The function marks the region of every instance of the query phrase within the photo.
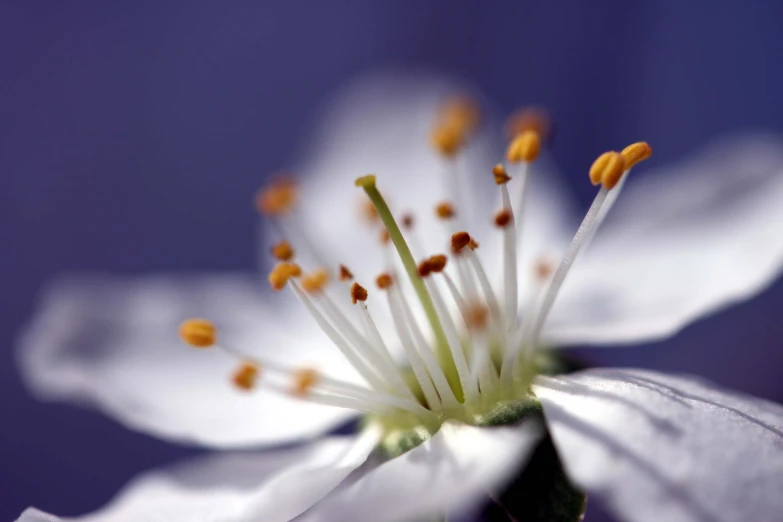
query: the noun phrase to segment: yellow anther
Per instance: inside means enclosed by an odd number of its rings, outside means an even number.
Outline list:
[[[480,110],[478,105],[474,100],[467,96],[463,95],[450,96],[443,104],[439,112],[439,121],[447,126],[451,126],[466,134],[473,132],[478,125],[480,118]]]
[[[539,259],[535,264],[534,268],[535,278],[540,281],[546,281],[552,273],[553,269],[552,263],[544,259]]]
[[[294,256],[294,251],[291,246],[287,241],[280,241],[271,248],[271,252],[274,258],[280,261],[290,261]]]
[[[288,281],[292,278],[299,277],[302,273],[301,268],[296,263],[282,262],[276,265],[270,273],[268,277],[270,284],[275,291],[279,291],[283,289]]]
[[[380,290],[386,289],[391,287],[393,283],[393,279],[391,275],[387,273],[381,273],[376,279],[376,284]]]
[[[295,371],[292,375],[293,379],[291,393],[298,397],[306,397],[317,384],[320,380],[320,374],[314,369],[303,368]]]
[[[469,303],[467,307],[465,320],[467,326],[471,331],[482,330],[486,327],[488,320],[488,308],[482,304],[473,302],[475,303]]]
[[[451,239],[452,249],[455,251],[460,251],[472,241],[470,236],[467,232],[461,231],[453,234]]]
[[[419,276],[423,278],[429,276],[432,271],[432,268],[429,259],[427,259],[420,262],[417,268]]]
[[[547,139],[550,133],[552,125],[550,117],[546,110],[540,107],[529,107],[517,110],[509,117],[506,127],[507,136],[512,139],[525,132],[531,130],[537,132],[540,138]]]
[[[344,282],[352,280],[354,276],[352,272],[344,265],[340,264],[342,265],[339,265],[339,280]]]
[[[257,192],[255,200],[256,207],[259,212],[265,215],[281,215],[290,211],[296,203],[298,194],[297,185],[291,178],[282,178],[273,182],[268,186],[263,188]]]
[[[506,154],[507,160],[512,163],[518,163],[523,161],[528,162],[532,162],[536,160],[540,152],[540,137],[538,132],[534,130],[526,130],[514,138],[508,146]]]
[[[652,155],[652,149],[647,142],[637,142],[625,147],[621,153],[625,162],[625,169],[629,170],[638,163],[647,159]]]
[[[504,228],[511,223],[511,212],[505,209],[504,209],[497,212],[494,218],[494,222],[496,226],[500,228]]]
[[[245,363],[232,375],[232,383],[238,388],[245,391],[249,391],[254,388],[260,372],[259,367],[252,363]]]
[[[438,273],[442,272],[447,264],[448,258],[444,254],[439,254],[430,257],[428,261],[430,269],[433,273]]]
[[[367,221],[374,224],[380,221],[380,217],[378,212],[374,205],[369,200],[363,199],[361,210],[361,214],[365,217]]]
[[[329,274],[327,270],[323,268],[319,268],[308,274],[304,275],[301,280],[302,288],[309,293],[321,293],[329,281]]]
[[[625,162],[622,154],[615,151],[609,151],[601,155],[595,160],[590,169],[589,174],[591,182],[595,185],[601,184],[608,190],[612,189],[620,180],[625,170]]]
[[[480,246],[478,242],[477,242],[472,238],[471,238],[468,244],[468,246],[471,250],[475,250]]]
[[[453,206],[450,202],[444,201],[445,202],[438,203],[435,208],[435,213],[438,218],[445,220],[447,220],[457,215]]]
[[[355,180],[355,186],[360,187],[370,187],[375,186],[376,182],[376,175],[369,174],[364,176],[360,177]]]
[[[493,167],[492,171],[496,185],[502,185],[506,183],[512,179],[507,173],[505,167],[501,164],[497,164]]]
[[[182,322],[179,329],[179,335],[184,342],[192,347],[199,348],[207,348],[213,346],[216,341],[216,327],[211,321],[204,319],[196,318],[192,318]]]
[[[390,234],[389,234],[388,230],[384,228],[380,232],[379,237],[382,244],[384,245],[388,244],[391,240]]]
[[[350,294],[352,299],[352,303],[355,304],[360,301],[365,302],[368,297],[368,293],[366,289],[356,282],[354,282],[350,289]]]
[[[407,213],[403,215],[401,220],[403,228],[407,229],[408,230],[412,229],[415,223],[415,220],[413,215],[409,213]]]
[[[439,153],[448,158],[454,157],[464,144],[464,130],[448,123],[443,123],[436,126],[433,130],[430,137],[432,145]]]

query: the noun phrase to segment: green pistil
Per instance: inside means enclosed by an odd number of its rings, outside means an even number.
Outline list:
[[[463,400],[463,392],[459,381],[455,378],[457,374],[455,364],[451,355],[443,328],[429,293],[422,279],[419,275],[417,265],[399,227],[396,222],[387,204],[375,185],[376,178],[373,174],[357,178],[355,185],[363,188],[376,209],[383,223],[386,228],[412,284],[433,331],[437,348],[437,355],[452,388],[458,400]]]

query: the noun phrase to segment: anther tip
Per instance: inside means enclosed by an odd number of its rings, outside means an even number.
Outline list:
[[[195,348],[208,348],[214,345],[216,341],[216,336],[217,330],[214,324],[209,320],[198,318],[191,318],[182,322],[179,329],[180,338],[188,345]]]
[[[512,179],[507,173],[505,167],[501,164],[497,164],[493,167],[492,171],[494,178],[495,183],[498,185],[502,185],[506,183]]]
[[[256,209],[260,213],[267,216],[280,215],[287,213],[295,206],[298,196],[296,183],[292,178],[283,177],[262,188],[256,193],[255,200]]]
[[[466,246],[471,242],[471,238],[469,234],[463,230],[452,235],[451,241],[452,247],[455,251],[459,251]]]
[[[646,142],[636,142],[624,148],[621,153],[625,162],[625,169],[629,170],[638,163],[647,159],[652,155],[652,147]]]
[[[464,137],[465,129],[458,125],[454,125],[450,122],[444,122],[437,125],[433,130],[430,136],[431,142],[433,146],[439,153],[445,157],[450,158],[456,155],[462,147],[464,143]]]
[[[456,214],[455,210],[452,204],[447,201],[443,201],[445,202],[438,203],[435,208],[435,213],[437,217],[441,219],[446,220],[453,218]]]
[[[259,374],[259,370],[258,366],[252,363],[245,363],[233,374],[232,379],[233,384],[238,388],[244,391],[251,391],[255,386]]]
[[[355,180],[355,186],[365,188],[370,188],[376,186],[376,176],[372,174],[368,174],[360,177]]]
[[[508,210],[504,209],[497,212],[494,218],[494,222],[496,226],[500,228],[504,228],[508,226],[511,222],[511,214]]]
[[[350,288],[350,294],[352,299],[352,303],[355,304],[360,301],[365,302],[368,297],[368,293],[366,289],[355,281]]]
[[[605,189],[610,190],[617,185],[626,169],[624,157],[621,153],[614,151],[610,151],[602,154],[595,160],[590,169],[589,174],[590,179],[593,185],[602,184]]]
[[[376,279],[376,284],[378,288],[382,290],[387,289],[391,287],[393,283],[393,279],[391,275],[387,273],[381,273]]]
[[[339,277],[340,281],[344,281],[343,282],[352,280],[354,276],[353,274],[345,265],[341,264],[340,266],[339,264]]]
[[[292,394],[299,397],[304,397],[308,395],[312,389],[317,385],[320,378],[319,374],[316,370],[307,368],[295,370],[292,376],[293,378],[293,385],[291,391]]]
[[[429,258],[420,262],[417,267],[418,273],[420,277],[425,278],[430,275],[432,271],[432,267]]]
[[[552,127],[552,120],[547,110],[541,107],[525,107],[516,111],[507,119],[506,130],[508,138],[512,139],[529,130],[536,131],[543,141],[549,137]]]
[[[272,256],[276,259],[280,261],[290,261],[294,256],[294,251],[290,244],[286,241],[280,241],[280,242],[272,246],[271,250]]]
[[[434,255],[428,259],[428,263],[431,271],[435,273],[439,273],[444,270],[448,260],[447,256],[442,254]]]
[[[329,274],[327,270],[323,268],[318,268],[312,272],[303,276],[301,280],[302,287],[307,293],[316,294],[322,292],[328,283],[329,281]]]
[[[538,132],[532,129],[524,131],[515,137],[508,146],[506,156],[508,161],[512,163],[518,163],[524,161],[529,163],[534,161],[538,158],[540,151],[540,136]]]
[[[301,276],[302,272],[301,267],[295,263],[285,262],[281,262],[276,265],[270,273],[268,277],[268,281],[274,290],[278,291],[282,290],[290,279]]]

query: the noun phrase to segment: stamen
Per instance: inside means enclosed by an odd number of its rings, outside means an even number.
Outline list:
[[[436,151],[440,153],[445,158],[453,159],[463,146],[465,139],[464,130],[448,123],[438,125],[434,128],[430,136],[431,142]]]
[[[441,322],[430,295],[423,281],[419,275],[417,265],[403,236],[388,206],[376,186],[376,179],[373,174],[356,179],[355,185],[363,189],[378,210],[380,216],[386,228],[389,232],[392,241],[431,326],[442,364],[450,371],[455,370],[454,362],[449,355],[448,343]]]
[[[439,112],[439,121],[445,126],[453,127],[466,135],[472,133],[478,125],[480,118],[480,110],[477,103],[472,99],[463,95],[449,97],[442,105]]]
[[[385,245],[389,243],[390,241],[390,237],[389,233],[386,229],[382,229],[380,232],[379,236],[381,244]]]
[[[413,214],[409,213],[405,213],[402,217],[401,221],[404,229],[408,230],[412,230],[415,223],[415,220]],[[371,204],[373,203],[369,202],[367,203]]]
[[[294,256],[294,251],[291,246],[287,241],[280,241],[271,248],[271,252],[274,258],[280,261],[290,261]]]
[[[263,215],[272,216],[277,216],[289,213],[297,203],[298,193],[296,182],[292,178],[284,177],[272,182],[270,185],[259,190],[256,195],[255,201],[257,210]]]
[[[216,339],[216,326],[210,321],[205,319],[193,318],[182,322],[179,329],[179,334],[182,340],[191,347],[198,348],[208,348],[214,346]]]
[[[455,364],[460,382],[469,402],[475,400],[478,395],[478,390],[474,383],[470,381],[470,373],[465,356],[459,334],[443,298],[439,290],[432,280],[428,278],[428,275],[433,272],[433,266],[429,259],[422,262],[419,266],[419,273],[424,280],[438,312],[442,318],[442,322],[451,352],[452,358]],[[436,268],[440,263],[440,259],[436,259]]]
[[[506,210],[502,210],[495,213],[494,221],[495,225],[499,228],[504,228],[508,226],[513,220],[512,213]]]
[[[311,294],[322,293],[329,280],[329,274],[327,270],[323,268],[319,268],[308,274],[304,275],[301,279],[302,288],[307,292]]]
[[[435,358],[433,352],[420,329],[418,324],[412,314],[411,309],[406,299],[398,285],[394,285],[390,293],[393,295],[398,313],[400,312],[408,329],[413,339],[417,352],[424,363],[429,373],[441,399],[445,407],[454,407],[458,406],[458,401],[441,367]]]
[[[441,202],[436,205],[435,209],[435,213],[437,217],[443,220],[447,220],[453,218],[456,213],[453,206],[450,202]]]
[[[381,221],[377,211],[370,201],[363,200],[361,206],[361,214],[368,222],[372,224],[376,224]]]
[[[619,181],[625,171],[625,164],[623,154],[613,151],[609,151],[599,156],[592,165],[589,172],[589,176],[592,183],[596,185],[600,184],[608,190],[612,189]]]
[[[298,397],[306,397],[319,382],[320,376],[316,370],[308,368],[303,368],[295,371],[292,377],[292,394]]]
[[[649,158],[652,153],[652,149],[647,142],[637,142],[625,147],[621,153],[624,159],[626,171],[632,169],[636,164]]]
[[[339,268],[339,281],[346,282],[352,280],[354,277],[353,273],[344,265],[340,263]]]
[[[256,364],[250,363],[245,363],[232,375],[232,383],[238,388],[245,391],[251,391],[255,386],[255,384],[259,375],[259,368]]]
[[[379,289],[383,290],[387,289],[393,285],[393,279],[391,275],[387,273],[384,273],[379,275],[376,279],[376,283]]]
[[[279,291],[283,289],[288,281],[292,278],[299,277],[302,273],[301,269],[297,264],[293,263],[281,262],[283,263],[278,263],[270,273],[268,277],[270,284],[275,291]]]
[[[503,165],[499,164],[492,169],[496,184],[500,186],[503,209],[495,218],[495,223],[503,229],[503,258],[504,280],[503,284],[505,312],[505,324],[507,333],[511,334],[516,327],[518,299],[517,292],[518,285],[517,274],[517,246],[516,241],[517,237],[513,211],[508,190],[507,183],[510,179]],[[527,134],[535,134],[532,130]]]
[[[359,301],[363,302],[367,300],[368,294],[366,289],[356,282],[354,282],[350,289],[350,293],[352,301],[354,305]]]
[[[539,133],[534,130],[526,130],[514,138],[507,150],[507,160],[512,163],[516,163],[525,162],[530,163],[536,160],[540,152],[540,138]]]

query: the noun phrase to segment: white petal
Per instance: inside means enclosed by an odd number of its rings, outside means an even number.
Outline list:
[[[551,344],[580,343],[612,343],[654,339],[670,335],[697,318],[736,301],[746,299],[759,292],[779,275],[783,260],[783,142],[773,137],[757,135],[722,140],[692,159],[658,171],[646,172],[643,164],[635,171],[591,248],[577,262],[556,303],[543,335]]]
[[[323,335],[309,327],[312,323],[264,301],[258,278],[233,274],[198,277],[151,276],[132,279],[90,278],[62,280],[49,288],[40,303],[39,310],[20,341],[19,354],[22,372],[29,386],[42,398],[74,401],[97,407],[130,427],[168,439],[221,447],[259,445],[283,442],[323,433],[352,415],[350,411],[296,401],[262,390],[244,394],[230,385],[230,379],[239,362],[217,349],[197,350],[186,347],[178,338],[178,324],[191,316],[208,317],[219,326],[219,341],[238,350],[279,362],[318,367],[337,377],[347,374],[340,354]]]
[[[326,495],[365,460],[377,441],[377,435],[370,437],[335,437],[304,446],[261,453],[223,453],[196,459],[184,464],[143,474],[132,481],[105,507],[96,512],[70,520],[101,522],[175,521],[180,522],[225,522],[255,520],[267,522],[284,522],[300,514]],[[55,522],[59,519],[30,508],[20,517],[19,522]]]
[[[677,377],[639,370],[592,370],[542,381],[533,389],[542,402],[549,429],[569,476],[587,491],[588,497],[600,498],[619,518],[631,522],[684,521],[725,522],[743,520],[777,520],[783,508],[783,407],[766,401],[725,391],[695,378]]]
[[[468,509],[477,503],[488,500],[488,495],[501,489],[523,466],[541,436],[540,426],[533,422],[527,422],[519,426],[483,428],[446,423],[434,437],[400,457],[388,461],[359,479],[355,484],[337,491],[316,505],[299,519],[303,522],[323,522],[338,520],[348,522],[370,520],[376,522],[408,520],[424,520],[453,511]]]

